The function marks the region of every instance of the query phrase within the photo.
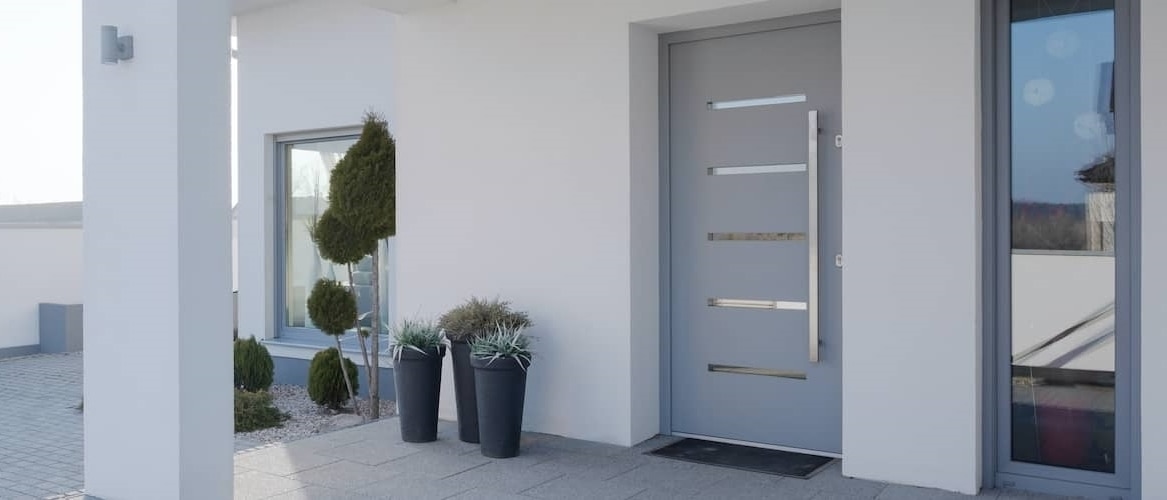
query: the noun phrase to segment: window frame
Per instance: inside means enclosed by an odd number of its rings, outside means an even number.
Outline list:
[[[319,329],[314,328],[289,326],[287,320],[288,246],[288,218],[289,192],[290,188],[287,156],[288,146],[299,144],[307,144],[359,139],[361,129],[357,127],[341,128],[299,133],[276,135],[272,137],[274,178],[274,242],[273,247],[274,259],[273,263],[274,275],[274,340],[302,344],[331,346],[333,341],[325,336]]]

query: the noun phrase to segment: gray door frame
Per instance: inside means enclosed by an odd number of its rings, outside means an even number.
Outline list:
[[[1117,0],[1116,5],[1115,65],[1128,71],[1116,71],[1116,153],[1119,200],[1116,216],[1120,232],[1116,240],[1116,329],[1128,332],[1125,338],[1116,337],[1116,409],[1120,412],[1116,416],[1116,445],[1125,447],[1125,452],[1116,457],[1115,475],[1012,462],[1005,454],[1011,447],[1009,430],[1000,427],[1010,409],[1009,395],[1003,389],[1011,384],[1006,364],[1011,360],[1011,346],[1003,342],[1002,333],[1010,330],[1010,193],[1010,31],[1009,0],[982,0],[981,18],[982,86],[982,216],[984,221],[982,244],[983,285],[982,290],[983,388],[983,485],[1039,491],[1058,494],[1111,498],[1141,498],[1141,444],[1137,436],[1140,423],[1140,318],[1141,198],[1139,63],[1139,0]]]
[[[673,431],[671,408],[672,375],[671,280],[671,204],[670,167],[671,163],[670,112],[670,79],[669,50],[673,44],[729,37],[792,28],[841,22],[841,11],[836,9],[806,14],[688,31],[660,34],[659,39],[659,133],[660,245],[659,268],[660,284],[660,434],[671,435]]]

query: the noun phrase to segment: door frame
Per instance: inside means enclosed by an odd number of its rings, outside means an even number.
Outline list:
[[[672,423],[672,337],[671,316],[672,310],[671,287],[671,195],[670,177],[671,155],[670,69],[669,60],[671,45],[794,28],[841,22],[841,9],[825,11],[743,23],[662,34],[658,36],[659,125],[659,218],[660,334],[660,383],[660,433],[664,435],[674,435]],[[737,441],[732,444],[759,445]],[[768,448],[787,449],[773,446],[764,446]]]
[[[1116,328],[1126,328],[1128,337],[1116,341],[1116,368],[1124,367],[1126,374],[1116,375],[1116,409],[1126,408],[1127,418],[1117,420],[1116,445],[1126,445],[1126,456],[1116,457],[1126,470],[1116,470],[1112,484],[1076,482],[1087,477],[1101,477],[1103,473],[1069,470],[1034,464],[1018,464],[1005,458],[1004,453],[1009,447],[1009,431],[1000,427],[1010,406],[1004,391],[1009,378],[1003,363],[1011,357],[1011,347],[1000,337],[1011,328],[1010,293],[1000,293],[1011,281],[1009,220],[1010,178],[1010,71],[1009,0],[981,0],[982,190],[982,300],[983,379],[982,430],[983,434],[982,483],[985,488],[1002,487],[1051,493],[1139,499],[1141,492],[1141,444],[1139,440],[1141,373],[1140,323],[1141,195],[1139,62],[1140,0],[1118,0],[1115,13],[1115,62],[1130,70],[1116,73],[1114,87],[1128,91],[1115,97],[1121,116],[1115,123],[1118,134],[1114,150],[1120,164],[1118,176],[1125,176],[1125,189],[1120,185],[1121,201],[1116,204],[1116,220],[1129,227],[1116,238],[1116,300],[1127,304],[1116,313]]]

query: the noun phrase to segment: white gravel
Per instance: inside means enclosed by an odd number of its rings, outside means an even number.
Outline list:
[[[234,437],[256,444],[267,444],[292,441],[335,430],[337,426],[331,425],[334,421],[351,420],[344,418],[351,415],[351,410],[339,413],[317,405],[309,398],[306,388],[292,385],[275,385],[270,388],[274,403],[280,410],[291,415],[290,419],[284,422],[282,427],[272,428],[249,432],[236,433]],[[390,400],[381,400],[381,418],[387,418],[395,415],[395,402]],[[367,415],[368,400],[358,398],[362,413]]]

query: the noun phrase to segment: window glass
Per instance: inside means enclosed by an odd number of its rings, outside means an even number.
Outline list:
[[[286,201],[283,221],[285,238],[284,315],[284,326],[291,327],[314,328],[307,313],[307,297],[316,281],[323,277],[348,283],[346,267],[331,263],[319,255],[310,233],[313,224],[328,206],[329,179],[331,171],[356,141],[355,136],[326,140],[298,143],[283,143],[281,148],[286,179]],[[368,262],[361,262],[359,278],[366,278],[371,268]],[[370,295],[363,300],[372,300]]]
[[[1013,460],[1076,469],[1113,473],[1115,469],[1115,126],[1114,99],[1115,19],[1113,1],[1020,0],[1012,2],[1011,43],[1011,240],[1012,360],[1011,451]]]

